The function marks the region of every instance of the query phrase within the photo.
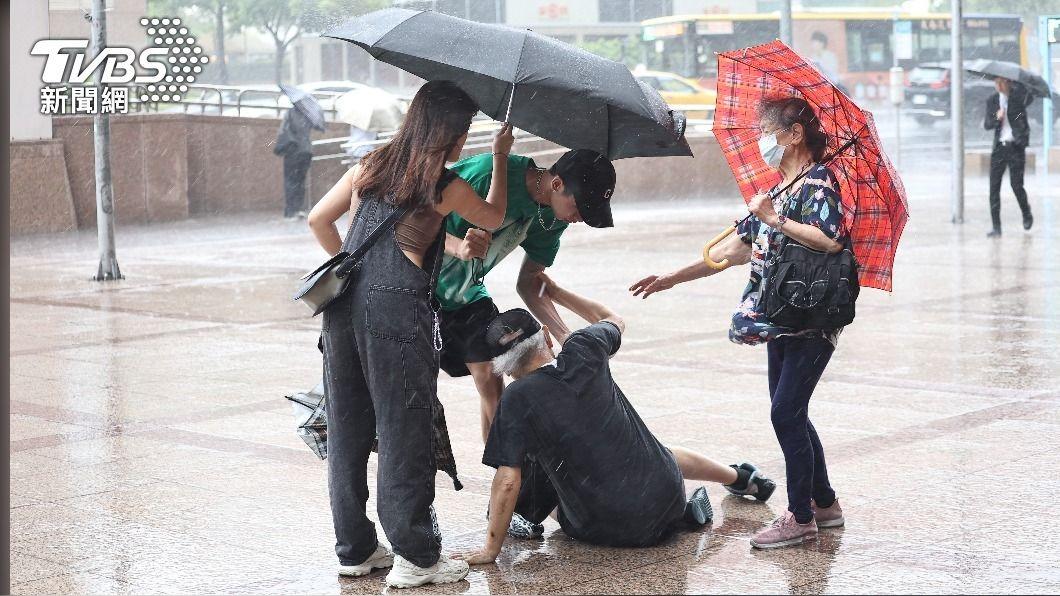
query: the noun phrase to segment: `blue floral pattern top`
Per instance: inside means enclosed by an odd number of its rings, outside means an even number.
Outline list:
[[[783,235],[752,215],[737,228],[737,233],[744,242],[752,245],[750,279],[743,293],[741,302],[733,315],[728,337],[734,343],[756,345],[786,335],[810,336],[821,335],[835,345],[841,329],[825,330],[816,329],[796,331],[790,328],[772,325],[765,316],[761,303],[763,280],[768,278],[769,263],[779,248]],[[842,243],[848,234],[843,228],[843,209],[836,178],[829,168],[820,164],[816,164],[810,169],[796,195],[790,194],[774,198],[774,207],[777,213],[783,213],[789,220],[818,227],[829,237]]]

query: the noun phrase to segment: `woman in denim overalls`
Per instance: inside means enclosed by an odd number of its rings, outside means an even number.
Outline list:
[[[506,165],[513,139],[509,125],[503,126],[493,142],[493,181],[485,202],[444,164],[458,159],[477,105],[466,93],[447,81],[425,83],[413,99],[405,122],[394,138],[348,171],[309,213],[309,226],[328,254],[355,250],[373,229],[399,208],[408,211],[373,244],[353,273],[348,289],[324,311],[323,330],[324,365],[329,437],[329,488],[341,575],[359,575],[392,566],[386,582],[394,588],[459,581],[468,573],[466,563],[441,556],[431,520],[435,473],[432,418],[438,373],[437,316],[432,294],[443,240],[442,220],[451,211],[489,231],[501,225],[507,205]],[[377,513],[394,553],[378,542],[374,525],[366,516],[368,456],[378,433]],[[354,216],[344,242],[335,223],[347,211]]]

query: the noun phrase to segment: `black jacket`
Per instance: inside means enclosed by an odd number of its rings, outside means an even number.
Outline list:
[[[279,129],[276,143],[273,148],[274,154],[278,155],[299,154],[312,154],[312,146],[310,138],[313,124],[298,109],[292,108],[287,111],[282,121]]]
[[[1029,127],[1026,109],[1033,99],[1022,84],[1016,83],[1011,83],[1008,98],[1008,109],[1006,114],[1012,133],[1015,145],[1024,148],[1029,144]],[[995,117],[1000,107],[1000,95],[996,93],[987,98],[984,126],[987,130],[994,130],[994,147],[1000,143],[1001,121]]]

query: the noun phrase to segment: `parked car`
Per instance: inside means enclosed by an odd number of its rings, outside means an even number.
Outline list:
[[[913,114],[917,122],[923,125],[930,125],[939,120],[946,120],[950,119],[951,101],[950,95],[951,83],[951,75],[948,63],[937,62],[918,65],[910,71],[905,87],[903,111]],[[994,81],[966,72],[964,76],[964,118],[966,126],[981,126],[985,116],[984,112],[987,98],[996,92]],[[1028,109],[1028,116],[1039,123],[1043,120],[1043,101],[1039,98],[1032,102]]]
[[[709,117],[716,103],[716,92],[702,87],[696,82],[672,73],[655,71],[638,71],[634,73],[636,79],[657,90],[665,101],[672,106],[679,108],[683,106],[711,106],[704,109],[681,109],[689,119],[705,119]]]

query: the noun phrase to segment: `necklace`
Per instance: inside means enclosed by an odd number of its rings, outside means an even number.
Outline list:
[[[551,231],[557,223],[557,218],[553,212],[552,216],[552,222],[546,226],[542,214],[542,206],[540,202],[538,202],[541,194],[541,181],[544,170],[539,168],[538,167],[535,188],[535,194],[534,199],[537,204],[537,219],[542,228],[547,231]]]

